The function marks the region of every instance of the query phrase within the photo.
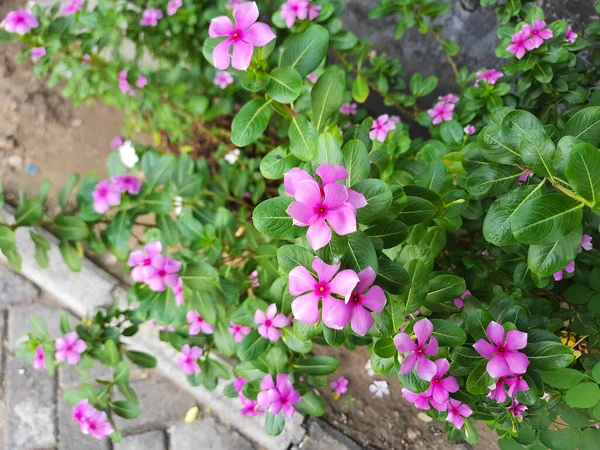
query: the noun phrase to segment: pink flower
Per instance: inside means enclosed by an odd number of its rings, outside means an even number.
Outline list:
[[[97,439],[103,439],[108,436],[114,432],[112,425],[108,421],[107,414],[103,411],[95,410],[91,415],[87,417],[86,421],[81,426],[81,430],[84,434],[88,434]]]
[[[352,270],[343,270],[338,273],[341,264],[331,265],[325,264],[320,258],[315,258],[312,263],[312,268],[317,275],[317,281],[313,276],[304,266],[297,266],[289,274],[289,291],[291,295],[298,296],[292,303],[292,311],[295,319],[308,324],[314,324],[318,322],[320,316],[319,311],[319,301],[322,301],[322,316],[323,322],[327,327],[335,329],[343,329],[351,318],[352,310],[347,304],[354,289],[360,280],[357,274]],[[333,298],[332,293],[344,297],[346,301]]]
[[[469,417],[472,413],[471,408],[465,404],[458,401],[459,400],[450,399],[447,406],[448,410],[447,421],[459,429],[464,425],[464,418]]]
[[[37,62],[40,58],[46,55],[46,52],[45,47],[33,47],[31,50],[31,60],[33,63]]]
[[[59,14],[61,16],[68,16],[76,13],[82,6],[84,2],[84,0],[70,0],[67,4],[62,7]]]
[[[33,363],[33,368],[36,370],[44,370],[46,367],[45,358],[45,354],[44,349],[42,344],[40,344],[36,347],[35,351]]]
[[[498,80],[500,78],[504,75],[503,72],[499,71],[495,69],[488,69],[486,70],[481,70],[476,73],[476,79],[475,86],[478,86],[480,81],[484,81],[493,86]]]
[[[390,119],[387,114],[383,114],[376,119],[374,121],[369,135],[371,140],[377,140],[384,143],[386,139],[389,132],[394,130],[396,128],[395,121]]]
[[[330,383],[331,389],[333,389],[337,395],[338,397],[346,393],[347,391],[348,386],[349,382],[347,378],[341,377],[336,380],[335,380]]]
[[[524,32],[530,36],[529,38],[533,44],[533,49],[538,48],[543,45],[544,41],[553,37],[553,33],[551,29],[546,27],[546,22],[539,20],[535,20],[533,25],[525,24],[520,31]]]
[[[508,390],[508,394],[511,398],[515,396],[517,392],[521,391],[525,391],[529,390],[529,386],[527,382],[522,379],[523,374],[515,374],[510,378],[505,378],[505,382],[509,388]]]
[[[251,286],[254,288],[256,288],[260,287],[260,283],[258,277],[258,272],[259,271],[255,270],[251,272],[251,274],[247,277],[251,280],[252,280]]]
[[[449,361],[445,358],[442,358],[434,361],[434,363],[437,368],[435,374],[431,380],[431,384],[427,391],[434,401],[441,405],[449,399],[449,394],[458,391],[459,387],[458,383],[455,377],[452,376],[444,377],[448,371],[449,367]]]
[[[520,169],[524,171],[522,173],[519,177],[516,182],[519,184],[522,184],[528,180],[528,178],[532,177],[534,174],[532,170],[524,167],[520,167]]]
[[[182,5],[182,0],[172,0],[168,2],[167,11],[168,16],[173,16]]]
[[[447,94],[444,96],[437,97],[440,102],[456,104],[459,100],[459,97],[458,97],[453,94]]]
[[[145,282],[146,279],[144,275],[144,268],[152,265],[154,260],[162,251],[163,247],[160,241],[155,241],[146,245],[143,250],[137,250],[132,252],[129,256],[128,261],[128,265],[133,268],[130,275],[133,280],[137,282]]]
[[[491,390],[490,391],[487,397],[492,399],[499,403],[503,403],[507,399],[505,388],[506,381],[504,377],[500,377],[491,385],[487,387]]]
[[[351,295],[349,301],[346,305],[351,311],[350,315],[351,319],[351,327],[354,332],[363,336],[372,328],[373,319],[370,311],[379,312],[386,306],[386,297],[384,291],[378,286],[372,286],[377,274],[371,267],[367,267],[358,274],[359,281]]]
[[[132,195],[138,194],[141,188],[141,181],[137,177],[130,175],[118,175],[113,178],[114,184],[121,193],[127,192]]]
[[[234,82],[234,80],[233,76],[229,73],[225,71],[216,71],[215,78],[214,76],[213,83],[222,89],[225,89],[226,87]]]
[[[255,46],[262,47],[277,37],[266,23],[256,22],[260,13],[255,2],[245,2],[234,7],[233,14],[235,26],[227,16],[220,16],[211,20],[209,29],[210,38],[227,37],[213,49],[213,58],[215,67],[220,70],[226,70],[230,64],[230,48],[233,44],[233,51],[231,63],[234,68],[240,70],[247,70],[250,64],[253,52]]]
[[[523,418],[523,412],[527,410],[528,409],[526,405],[521,405],[517,400],[513,400],[512,404],[508,407],[506,408],[514,417],[522,420]]]
[[[27,34],[30,30],[39,26],[39,23],[36,17],[27,9],[23,9],[9,12],[1,23],[1,24],[7,32],[14,33],[21,35]]]
[[[114,137],[110,144],[110,147],[114,149],[118,149],[123,143],[124,142],[121,136]]]
[[[357,112],[357,104],[353,102],[348,103],[344,104],[339,108],[339,112],[343,115],[355,115]]]
[[[285,23],[288,28],[292,28],[292,27],[297,19],[301,20],[305,20],[308,18],[308,14],[309,0],[289,0],[282,5],[281,14],[281,18],[284,19]]]
[[[91,57],[90,55],[86,53],[87,54],[82,55],[81,62],[82,64],[86,64],[91,61]]]
[[[306,77],[310,82],[314,84],[317,80],[318,78],[315,72],[309,73]]]
[[[214,330],[214,326],[206,322],[206,321],[198,312],[194,310],[189,310],[186,315],[186,319],[189,324],[189,335],[198,335],[201,331],[205,334],[212,334]]]
[[[248,380],[242,377],[236,377],[236,378],[233,383],[234,388],[238,394],[242,392],[243,387],[248,381]]]
[[[87,348],[87,344],[81,339],[79,339],[78,334],[74,331],[68,333],[63,337],[57,338],[55,342],[55,357],[58,362],[67,362],[68,364],[75,365],[80,361],[81,355]]]
[[[525,373],[529,364],[529,361],[526,355],[517,351],[524,348],[527,344],[527,333],[516,330],[510,330],[506,334],[502,325],[496,322],[491,321],[486,330],[487,337],[491,343],[483,339],[479,339],[473,346],[478,353],[483,357],[489,360],[486,367],[487,372],[494,378],[503,377],[508,375]]]
[[[471,295],[471,292],[467,289],[459,298],[455,298],[453,301],[454,305],[458,308],[462,308],[464,303],[463,302],[464,298],[468,295]]]
[[[152,264],[142,267],[144,282],[148,285],[150,289],[156,292],[161,292],[165,290],[167,286],[174,287],[178,284],[180,278],[177,273],[181,270],[182,265],[181,262],[164,255],[157,255],[152,258]]]
[[[88,403],[88,399],[80,400],[72,410],[72,419],[79,423],[83,427],[87,421],[92,415],[96,410],[93,406]]]
[[[579,253],[580,253],[585,250],[586,251],[592,250],[593,249],[592,240],[592,236],[585,234],[583,234],[581,247],[580,248],[578,252]]]
[[[402,388],[402,393],[404,398],[415,406],[420,409],[427,410],[432,409],[429,402],[430,398],[426,391],[422,393],[415,393],[411,391],[406,388]]]
[[[289,374],[277,374],[275,383],[272,376],[267,374],[261,382],[260,387],[262,390],[258,395],[257,399],[260,406],[268,410],[272,414],[278,414],[281,412],[286,419],[290,419],[294,415],[295,411],[294,405],[299,403],[301,398],[299,393],[295,390],[291,382]]]
[[[574,43],[576,42],[578,35],[578,34],[573,31],[571,26],[567,27],[565,34],[565,42]]]
[[[160,19],[162,19],[163,15],[162,11],[158,9],[154,8],[148,8],[143,11],[142,16],[140,23],[141,26],[148,26],[155,27]]]
[[[171,325],[164,325],[166,326],[159,325],[155,318],[153,319],[151,323],[156,327],[157,327],[159,331],[171,331],[169,332],[175,331],[174,327]]]
[[[260,407],[258,401],[251,400],[246,397],[240,393],[239,396],[242,404],[242,408],[239,413],[244,416],[255,416],[266,413],[264,409]]]
[[[72,71],[68,70],[65,73],[65,77],[67,78],[71,78],[72,76]]]
[[[400,374],[409,374],[417,364],[417,372],[420,378],[430,382],[437,373],[438,369],[437,365],[426,357],[426,355],[435,356],[438,352],[438,342],[436,338],[432,336],[433,328],[433,324],[426,318],[417,321],[414,325],[414,333],[417,339],[416,344],[407,333],[398,333],[394,338],[394,342],[398,352],[402,354],[409,353],[402,360]]]
[[[231,335],[234,336],[234,341],[238,343],[242,341],[244,337],[245,336],[250,333],[251,329],[250,327],[240,325],[230,321],[228,330]]]
[[[277,308],[275,302],[267,307],[266,314],[261,310],[256,310],[254,318],[254,323],[259,325],[258,330],[259,334],[264,338],[274,342],[278,340],[281,336],[281,331],[278,329],[285,327],[288,323],[288,318],[283,313],[277,314]]]
[[[433,108],[428,110],[428,115],[433,119],[432,122],[435,125],[441,124],[444,121],[448,121],[452,120],[453,116],[453,111],[456,106],[452,103],[447,103],[443,101],[439,101]]]
[[[178,358],[178,362],[179,366],[183,372],[187,375],[191,375],[200,372],[200,368],[197,360],[201,357],[203,352],[201,348],[197,346],[190,347],[190,345],[186,344],[182,347],[180,356]]]
[[[184,298],[183,281],[181,277],[180,276],[177,282],[177,283],[172,289],[175,299],[176,305],[181,306],[184,302]]]
[[[146,77],[143,75],[139,75],[137,80],[136,81],[136,85],[138,88],[142,88],[146,86],[148,82]]]
[[[575,261],[573,261],[567,265],[564,269],[557,272],[553,274],[553,278],[557,281],[561,281],[563,278],[565,270],[568,273],[573,273],[575,269]]]
[[[467,135],[473,135],[476,131],[476,127],[470,124],[466,126],[465,126],[463,130]]]
[[[318,5],[309,4],[308,9],[308,16],[309,20],[313,20],[317,18],[322,10],[322,6]]]
[[[530,35],[526,30],[522,29],[521,31],[517,32],[513,35],[511,39],[512,43],[507,47],[507,51],[516,55],[517,59],[522,59],[525,54],[527,50],[533,50],[535,47],[533,41],[529,39]]]

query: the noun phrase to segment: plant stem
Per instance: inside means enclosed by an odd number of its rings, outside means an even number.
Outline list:
[[[443,42],[441,38],[438,33],[437,33],[431,28],[429,28],[429,30],[433,35],[438,43],[439,43],[446,56],[446,57],[452,68],[456,78],[458,79],[459,75],[459,72],[456,64],[451,56],[444,50],[443,46]]]
[[[594,205],[582,197],[567,189],[560,184],[555,181],[551,180],[550,180],[552,184],[555,188],[569,197],[574,199],[581,203],[582,203],[590,208],[594,206]]]

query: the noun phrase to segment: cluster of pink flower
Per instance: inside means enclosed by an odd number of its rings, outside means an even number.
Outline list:
[[[181,278],[178,274],[182,266],[181,262],[167,256],[161,254],[163,248],[159,240],[146,245],[143,250],[136,250],[129,255],[128,264],[132,269],[130,275],[134,281],[147,284],[152,291],[159,292],[164,291],[167,287],[171,288],[175,296],[176,304],[180,305],[184,303],[183,288],[183,283]]]
[[[334,393],[333,395],[335,399],[337,399],[342,395],[343,395],[347,392],[349,381],[347,378],[343,377],[339,377],[339,378],[335,380],[330,383],[330,386]]]
[[[427,111],[430,118],[432,118],[432,123],[436,125],[440,124],[445,121],[449,121],[453,119],[453,112],[456,104],[459,100],[459,98],[452,94],[448,94],[438,98],[439,102],[435,104],[433,108]]]
[[[0,24],[7,32],[14,33],[21,35],[27,34],[30,30],[39,27],[39,22],[29,9],[24,9],[18,10],[9,12]]]
[[[60,11],[59,15],[62,16],[68,16],[76,13],[82,6],[84,2],[84,0],[71,0],[63,6]]]
[[[281,412],[286,419],[292,418],[295,412],[295,405],[300,402],[301,396],[294,388],[289,375],[285,374],[276,374],[276,384],[272,376],[268,374],[264,378],[260,384],[261,391],[257,396],[258,405],[271,413],[275,415]]]
[[[136,95],[137,91],[134,89],[132,89],[127,79],[128,71],[126,70],[121,70],[118,75],[118,84],[119,88],[123,94],[126,94],[131,96]],[[140,74],[137,79],[135,84],[140,89],[145,87],[148,82],[146,77],[142,74]]]
[[[241,415],[248,416],[256,416],[260,414],[264,414],[265,410],[259,405],[258,401],[252,400],[247,398],[242,392],[244,385],[249,381],[242,377],[237,377],[234,381],[233,385],[241,401],[243,407],[240,411]]]
[[[88,403],[87,399],[79,401],[72,411],[72,418],[79,423],[82,433],[88,434],[97,439],[102,439],[108,436],[114,432],[114,429],[108,420],[107,415],[104,411],[98,410]]]
[[[192,375],[200,372],[200,367],[197,361],[202,356],[203,352],[201,348],[197,346],[191,346],[186,344],[182,347],[180,356],[178,358],[178,362],[179,366],[183,372],[187,375]]]
[[[102,181],[97,184],[92,194],[93,200],[93,208],[97,213],[102,214],[107,212],[111,206],[116,206],[120,204],[122,194],[126,192],[129,194],[134,195],[138,194],[141,188],[141,182],[137,177],[125,174],[113,177],[113,181],[105,180]]]
[[[289,0],[282,5],[281,14],[282,19],[284,19],[285,23],[288,28],[292,28],[296,20],[307,20],[305,19],[314,20],[319,16],[322,6],[311,4],[311,0]]]
[[[317,182],[308,172],[298,168],[293,168],[284,175],[284,185],[286,193],[294,197],[295,201],[291,203],[286,212],[292,217],[294,225],[303,227],[308,226],[306,236],[309,243],[314,250],[320,249],[330,242],[332,235],[330,227],[339,235],[345,235],[355,232],[357,228],[356,215],[356,209],[366,206],[366,200],[363,195],[338,183],[338,181],[348,179],[348,171],[342,166],[335,166],[328,164],[322,164],[316,170],[316,174],[322,179],[322,184]]]
[[[400,118],[394,115],[390,116],[383,114],[373,121],[373,124],[369,135],[371,140],[377,140],[384,143],[389,133],[390,132],[396,129],[396,123],[400,122]]]
[[[475,86],[479,86],[480,81],[484,81],[493,86],[504,74],[504,73],[495,69],[484,69],[476,72],[476,77]]]
[[[310,325],[317,323],[321,315],[319,311],[319,301],[322,306],[322,321],[328,327],[334,329],[343,329],[350,321],[352,330],[356,333],[364,336],[372,326],[373,320],[371,312],[380,312],[386,304],[385,292],[378,286],[372,286],[377,274],[369,266],[358,274],[350,269],[339,271],[340,263],[333,265],[325,264],[320,258],[315,258],[312,264],[312,268],[317,276],[317,280],[304,266],[297,266],[289,273],[289,290],[290,294],[297,297],[292,303],[293,318]],[[336,299],[332,294],[342,296],[344,300]]]
[[[209,37],[213,38],[226,37],[223,41],[216,45],[212,54],[215,67],[220,70],[226,70],[230,64],[237,70],[247,70],[250,64],[255,46],[260,47],[264,46],[277,37],[266,23],[257,22],[259,11],[255,2],[247,2],[234,6],[233,11],[234,24],[228,16],[219,16],[211,20],[209,27]],[[233,45],[232,55],[230,58],[230,49]]]
[[[154,8],[148,8],[143,11],[140,23],[141,26],[148,26],[153,27],[157,26],[159,20],[162,19],[163,15],[162,11],[158,9]]]
[[[353,102],[343,104],[339,109],[340,114],[345,115],[353,115],[357,114],[357,104]]]
[[[573,273],[575,269],[575,261],[573,260],[563,269],[553,274],[553,278],[557,281],[561,281],[563,278],[565,272],[569,273]],[[585,250],[586,251],[592,250],[593,246],[592,243],[592,236],[584,234],[582,238],[582,242],[580,247],[577,253],[580,253]]]
[[[511,39],[511,44],[507,47],[507,51],[514,54],[519,59],[523,58],[526,52],[539,48],[543,45],[544,41],[553,37],[553,33],[551,29],[546,27],[546,22],[539,20],[535,20],[533,25],[528,24],[524,24],[521,29],[514,34]]]

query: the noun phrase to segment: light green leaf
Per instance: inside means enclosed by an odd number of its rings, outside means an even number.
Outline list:
[[[345,75],[343,71],[336,67],[332,67],[324,72],[319,78],[311,92],[312,110],[313,115],[312,120],[318,131],[323,131],[327,121],[332,115],[338,111],[344,100],[345,86]]]
[[[297,99],[301,92],[302,86],[302,79],[299,73],[292,67],[279,67],[272,70],[270,74],[271,81],[267,87],[267,93],[276,101],[280,103],[290,103]]]
[[[589,201],[594,207],[600,200],[600,150],[589,144],[585,143],[581,143],[573,146],[568,158],[566,169],[566,175],[568,181],[577,194]]]
[[[521,141],[520,150],[523,161],[528,166],[537,174],[547,176],[553,174],[552,162],[554,157],[555,149],[555,145],[544,131],[532,130],[527,132]]]
[[[241,147],[246,146],[254,142],[261,136],[268,125],[271,113],[270,105],[273,100],[253,99],[242,107],[235,117],[232,123],[231,134],[231,139],[234,144]]]
[[[293,35],[284,42],[279,64],[280,67],[287,66],[296,69],[302,77],[305,77],[317,68],[325,56],[329,42],[329,34],[326,29],[318,25],[312,24],[304,32]]]
[[[292,118],[288,132],[289,140],[290,138],[290,151],[295,157],[303,161],[311,161],[315,156],[317,152],[317,147],[318,133],[314,125],[303,115],[297,115]]]

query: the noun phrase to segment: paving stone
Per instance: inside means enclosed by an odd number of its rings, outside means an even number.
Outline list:
[[[172,383],[167,378],[157,375],[145,380],[130,382],[132,388],[137,394],[140,401],[141,415],[134,420],[117,417],[115,419],[117,427],[125,434],[133,434],[164,427],[171,422],[180,421],[184,418],[186,413],[191,407],[195,406],[195,399],[186,392],[180,389]]]
[[[62,389],[69,389],[78,386],[81,382],[81,377],[75,366],[68,366],[66,367],[62,367],[58,369],[59,375],[59,384]],[[95,360],[94,363],[94,367],[89,370],[89,381],[93,383],[97,379],[112,379],[114,369],[104,365]]]
[[[171,450],[251,450],[255,447],[247,440],[234,430],[217,423],[213,417],[206,417],[191,423],[184,423],[178,424],[169,429],[170,437]]]
[[[59,439],[58,450],[110,450],[110,439],[99,440],[92,437],[81,432],[79,424],[72,419],[72,406],[68,404],[64,398],[58,398],[58,417]]]
[[[359,450],[363,448],[346,436],[332,427],[322,420],[311,420],[309,423],[309,429],[308,436],[300,446],[301,450]]]
[[[164,431],[160,430],[134,435],[124,437],[122,442],[118,444],[114,444],[114,450],[166,450],[166,437]]]
[[[35,316],[45,321],[48,327],[49,332],[52,337],[61,336],[60,325],[60,316],[63,310],[57,306],[38,302],[34,304],[19,305],[13,306],[9,312],[8,340],[9,342],[9,348],[14,351],[21,340],[25,338],[27,333],[31,331],[30,317]]]
[[[0,306],[14,304],[26,301],[34,300],[39,294],[38,288],[29,281],[6,267],[0,267]]]
[[[5,359],[5,345],[9,345],[5,338],[6,326],[5,317],[6,311],[1,309],[0,310],[0,442],[2,442],[2,437],[4,436],[7,419],[6,403],[5,400],[4,383],[2,382],[5,378],[6,363]]]

